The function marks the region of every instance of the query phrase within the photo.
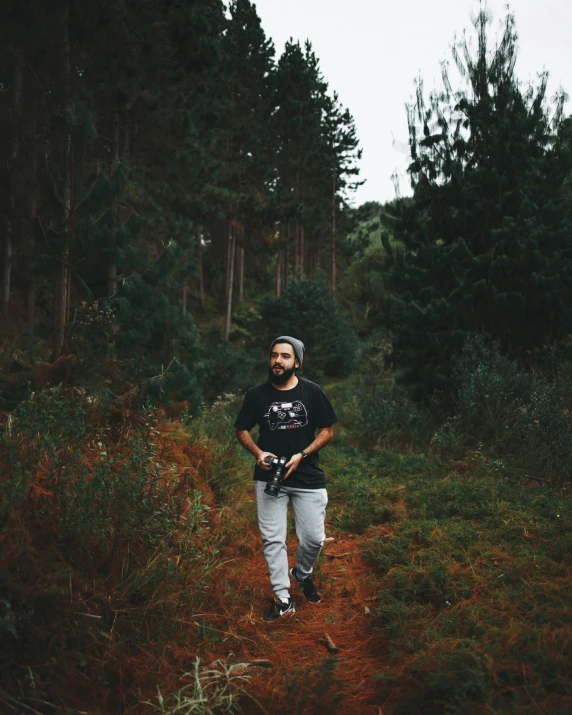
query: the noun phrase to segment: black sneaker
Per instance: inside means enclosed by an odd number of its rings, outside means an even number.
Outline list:
[[[299,585],[307,601],[311,603],[319,603],[321,600],[321,596],[318,592],[310,576],[309,576],[304,579],[300,579],[297,574],[296,567],[293,567],[290,571],[290,575],[295,582]]]
[[[263,621],[272,622],[278,620],[282,617],[291,614],[295,612],[295,605],[292,599],[290,598],[287,604],[273,599],[271,607],[263,616]]]

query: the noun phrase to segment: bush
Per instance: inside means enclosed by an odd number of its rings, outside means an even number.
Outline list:
[[[411,401],[405,388],[395,380],[394,376],[385,366],[385,358],[392,346],[387,335],[382,332],[374,332],[367,340],[360,343],[356,359],[358,366],[350,380],[334,385],[334,393],[338,398],[340,419],[351,429],[353,435],[363,439],[364,446],[371,446],[372,441],[377,445],[386,448],[396,448],[400,446],[427,442],[430,435],[430,413],[426,408]]]
[[[87,704],[104,692],[120,693],[109,689],[107,683],[121,680],[128,689],[138,678],[134,661],[149,658],[143,666],[151,673],[165,653],[165,642],[178,630],[187,643],[194,630],[185,625],[188,616],[200,608],[218,553],[208,527],[208,508],[192,479],[195,462],[204,463],[205,455],[195,446],[197,460],[188,444],[178,462],[170,454],[181,446],[178,434],[173,450],[158,429],[153,411],[147,411],[145,423],[136,427],[126,425],[116,431],[90,424],[90,411],[98,401],[79,390],[50,389],[19,405],[0,435],[0,628],[3,646],[0,656],[0,681],[14,684],[15,695],[47,697],[50,682],[89,683],[78,697]],[[97,702],[107,713],[119,710],[117,702]],[[22,678],[20,663],[26,662],[30,678]]]
[[[455,375],[457,382],[455,436],[463,435],[466,443],[472,445],[480,442],[492,449],[494,454],[508,456],[515,465],[536,476],[564,481],[572,477],[572,418],[569,411],[570,393],[570,363],[563,361],[547,367],[541,372],[527,372],[514,361],[501,354],[498,343],[488,347],[482,339],[469,340],[455,367]],[[439,435],[443,440],[448,435]]]
[[[528,402],[531,389],[531,380],[524,370],[519,367],[516,362],[501,354],[499,344],[488,346],[483,339],[472,339],[467,341],[461,355],[454,364],[453,375],[457,384],[456,411],[460,422],[459,426],[474,443],[482,442],[494,450],[506,450],[512,439],[510,428],[514,423],[521,408]]]
[[[264,341],[265,347],[269,347],[273,339],[281,335],[290,335],[304,341],[307,353],[304,362],[304,372],[314,379],[319,379],[322,374],[333,376],[346,374],[354,368],[356,353],[356,339],[347,314],[331,292],[326,278],[322,275],[314,279],[304,277],[290,283],[288,288],[279,299],[264,298],[261,302],[259,308],[261,318],[260,329],[260,338]]]
[[[266,377],[267,361],[266,345],[261,345],[257,347],[235,347],[231,342],[225,342],[220,339],[210,350],[207,346],[204,352],[206,359],[208,353],[208,370],[203,390],[205,402],[210,405],[224,394],[243,393],[247,389],[260,383]]]
[[[365,390],[361,397],[361,402],[365,434],[380,444],[387,446],[396,446],[403,442],[416,443],[427,441],[430,433],[430,420],[427,411],[411,402],[402,387],[394,383],[385,384],[382,380],[376,380],[365,386]]]

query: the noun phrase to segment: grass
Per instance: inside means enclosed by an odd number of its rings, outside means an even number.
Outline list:
[[[329,534],[359,536],[377,595],[372,604],[371,635],[380,637],[377,648],[376,703],[386,713],[552,712],[565,714],[572,708],[572,636],[569,597],[572,585],[569,557],[572,545],[572,515],[569,491],[534,480],[526,480],[508,464],[488,458],[479,449],[453,461],[429,447],[424,451],[408,448],[401,453],[369,445],[345,423],[336,427],[336,438],[320,456],[329,480]],[[342,681],[333,677],[335,661],[289,669],[285,675],[297,697],[307,697],[316,711],[341,712],[353,705],[342,698]],[[344,619],[342,612],[328,614],[327,624]],[[328,699],[314,695],[328,683]],[[354,613],[359,605],[350,601],[345,605]]]
[[[240,712],[239,699],[243,692],[242,684],[250,680],[250,676],[243,674],[233,673],[233,666],[220,659],[207,667],[200,667],[200,659],[196,657],[192,671],[182,675],[180,679],[181,685],[176,691],[165,697],[158,687],[156,698],[152,701],[144,701],[143,704],[149,706],[148,712],[158,715],[217,715],[221,713],[235,713]]]
[[[144,429],[126,427],[119,435],[91,425],[84,395],[53,392],[25,404],[3,432],[0,598],[0,704],[25,710],[39,700],[73,709],[102,708],[111,713],[262,712],[278,700],[292,712],[364,713],[380,707],[384,713],[568,713],[572,707],[572,635],[570,611],[572,532],[572,507],[568,489],[517,476],[508,465],[477,451],[452,461],[431,450],[387,450],[365,442],[350,420],[336,427],[336,438],[320,456],[329,483],[328,534],[334,536],[339,559],[322,558],[315,573],[327,596],[321,616],[308,609],[294,627],[271,634],[255,617],[269,588],[260,549],[251,484],[252,458],[237,445],[232,425],[241,397],[226,394],[189,425],[158,425],[151,414]],[[249,676],[232,665],[232,653],[247,660],[271,655],[276,668]],[[317,642],[325,630],[340,638],[341,653],[330,657]],[[345,400],[343,383],[330,391]]]
[[[373,624],[387,636],[391,663],[380,675],[380,700],[390,712],[403,713],[418,709],[434,713],[499,712],[569,712],[572,701],[572,638],[570,605],[571,573],[569,555],[572,544],[572,509],[568,493],[543,485],[530,485],[489,471],[483,462],[471,477],[453,470],[437,480],[420,474],[408,478],[403,497],[405,510],[390,532],[371,539],[365,549],[380,585]]]
[[[220,537],[214,531],[214,497],[206,479],[211,456],[203,444],[191,442],[180,429],[157,424],[156,415],[148,413],[144,425],[114,430],[89,422],[94,400],[80,391],[49,390],[21,405],[0,437],[1,464],[0,553],[0,701],[6,704],[19,697],[24,712],[37,699],[73,710],[94,707],[109,713],[124,711],[138,702],[139,694],[186,663],[188,647],[199,647],[209,631],[196,626],[195,614],[205,611],[206,594],[219,566]]]

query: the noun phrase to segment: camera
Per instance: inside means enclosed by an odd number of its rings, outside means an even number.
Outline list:
[[[285,472],[288,459],[285,457],[275,458],[268,456],[263,460],[267,463],[272,465],[272,468],[269,479],[264,490],[264,493],[272,496],[277,497],[280,490],[280,487],[283,481],[283,476]]]

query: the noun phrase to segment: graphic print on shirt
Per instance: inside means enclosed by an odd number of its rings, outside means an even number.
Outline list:
[[[264,415],[271,430],[293,429],[303,427],[308,424],[308,419],[306,407],[301,401],[297,400],[292,402],[274,402],[269,406],[267,411]]]

